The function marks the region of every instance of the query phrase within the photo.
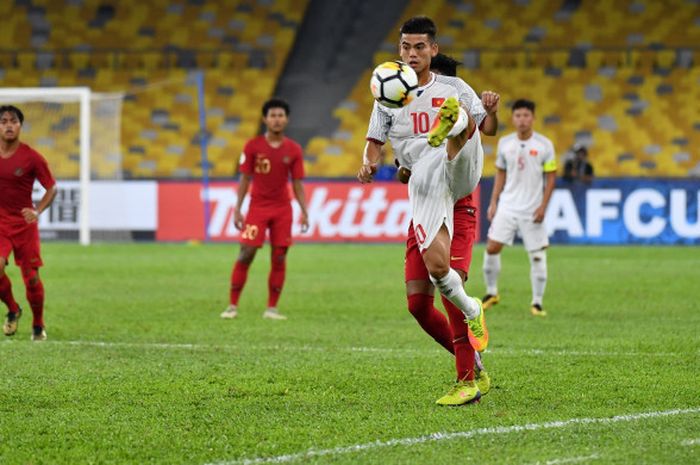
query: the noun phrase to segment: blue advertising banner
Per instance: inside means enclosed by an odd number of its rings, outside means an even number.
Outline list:
[[[590,186],[574,185],[559,181],[548,207],[545,221],[551,243],[589,244],[678,244],[695,245],[700,244],[700,216],[698,208],[700,201],[700,180],[685,179],[617,178],[596,179]],[[493,186],[493,179],[482,179],[481,192],[482,238],[486,238],[489,224],[486,214]]]

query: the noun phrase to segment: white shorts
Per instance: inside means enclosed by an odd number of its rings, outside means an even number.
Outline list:
[[[473,192],[479,183],[483,168],[483,152],[478,129],[469,141],[468,140],[454,159],[449,162],[444,147],[429,151],[412,166],[412,172],[409,182],[409,198],[411,203],[414,232],[421,252],[428,248],[444,223],[451,238],[453,234],[453,215],[455,202]]]
[[[497,208],[496,214],[488,230],[488,239],[508,245],[512,245],[517,231],[523,239],[525,249],[529,252],[533,252],[548,247],[549,243],[546,228],[543,222],[536,223],[530,218],[514,215]]]

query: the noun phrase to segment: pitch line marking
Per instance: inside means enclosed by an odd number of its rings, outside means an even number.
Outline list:
[[[167,349],[200,350],[267,350],[308,351],[330,352],[339,351],[358,353],[382,353],[402,355],[432,355],[445,352],[440,349],[424,349],[394,348],[351,346],[330,348],[326,347],[305,345],[299,346],[274,346],[252,345],[240,346],[220,344],[174,343],[137,342],[96,341],[86,340],[50,340],[45,344],[63,344],[79,346],[110,347],[125,347]],[[552,355],[556,356],[611,357],[672,357],[685,356],[693,353],[665,352],[619,352],[536,349],[520,349],[496,348],[486,350],[485,355],[499,355],[512,356],[535,355],[543,356]],[[10,339],[0,343],[0,348],[5,344],[10,345],[16,343]]]
[[[680,415],[695,414],[700,413],[700,407],[692,408],[618,415],[611,417],[585,418],[574,418],[567,420],[530,424],[481,428],[462,432],[439,432],[417,437],[392,439],[385,441],[377,440],[372,442],[319,450],[311,449],[304,452],[268,457],[260,457],[227,461],[211,462],[205,465],[248,465],[288,463],[317,457],[336,456],[396,446],[410,446],[432,442],[457,439],[467,439],[479,436],[506,434],[516,432],[522,432],[564,428],[573,425],[609,424]]]
[[[599,454],[591,454],[593,455],[567,458],[552,459],[544,462],[538,461],[530,465],[557,465],[586,462],[592,460],[600,458]]]
[[[697,439],[688,439],[681,441],[681,445],[684,446],[691,446],[700,445],[700,438],[695,438]]]

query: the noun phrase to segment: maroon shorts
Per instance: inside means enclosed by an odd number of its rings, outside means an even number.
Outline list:
[[[450,265],[453,269],[461,271],[467,276],[472,258],[472,250],[476,236],[476,211],[473,207],[457,206],[454,211],[454,230],[450,252]],[[406,244],[405,267],[405,281],[420,280],[429,280],[429,274],[425,265],[416,240],[412,223],[409,226],[408,236]]]
[[[38,228],[36,224],[31,224],[19,231],[9,232],[0,232],[0,255],[8,262],[9,255],[13,252],[15,264],[20,267],[37,268],[43,265],[40,253],[40,241]]]
[[[291,205],[288,204],[281,207],[271,208],[263,208],[251,206],[245,219],[244,228],[241,234],[241,244],[260,247],[264,244],[266,233],[269,229],[270,242],[273,246],[284,247],[289,247],[292,242],[292,226],[293,218]]]

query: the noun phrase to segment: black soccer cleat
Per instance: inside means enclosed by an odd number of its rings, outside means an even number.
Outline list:
[[[500,302],[500,297],[497,293],[496,295],[486,294],[482,299],[482,301],[483,309],[486,310]]]
[[[18,322],[20,318],[22,313],[21,308],[18,308],[18,311],[15,313],[8,311],[5,322],[3,326],[3,331],[6,336],[11,336],[15,334],[18,328]]]
[[[545,317],[547,314],[540,304],[532,304],[531,308],[530,310],[532,315],[535,316]]]
[[[45,341],[47,338],[47,334],[44,327],[40,326],[33,326],[33,330],[31,338],[32,341]]]

